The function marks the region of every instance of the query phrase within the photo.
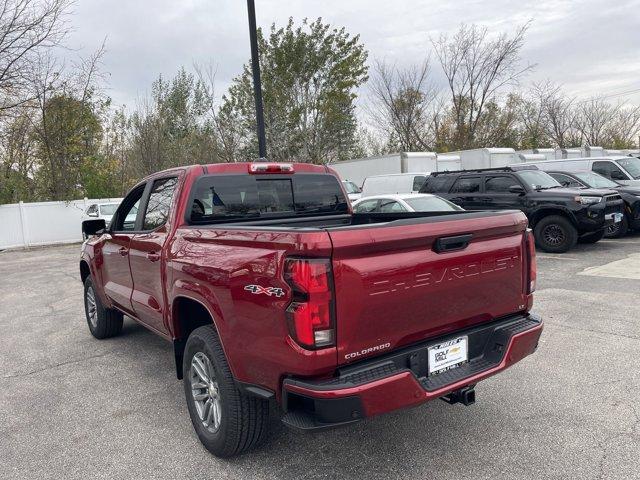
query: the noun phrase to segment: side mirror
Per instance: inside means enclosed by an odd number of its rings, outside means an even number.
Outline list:
[[[509,187],[509,192],[511,193],[518,194],[522,194],[526,193],[524,188],[520,185],[513,185]]]
[[[611,179],[616,180],[628,180],[628,179],[624,174],[624,173],[620,171],[615,170],[611,172]]]
[[[102,234],[106,228],[106,223],[104,219],[97,219],[95,220],[86,220],[82,222],[82,229],[83,237],[87,238],[91,236]]]

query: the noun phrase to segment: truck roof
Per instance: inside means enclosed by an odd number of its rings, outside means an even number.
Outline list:
[[[293,166],[293,173],[299,172],[310,173],[334,173],[330,169],[323,165],[318,165],[306,163],[282,162],[235,162],[231,163],[197,164],[169,168],[152,174],[145,177],[145,179],[178,171],[191,171],[197,169],[202,169],[203,174],[226,173],[249,173],[249,165],[256,164],[285,164]]]

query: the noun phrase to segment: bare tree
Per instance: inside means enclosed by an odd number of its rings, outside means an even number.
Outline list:
[[[385,134],[389,143],[404,151],[434,150],[438,116],[440,106],[437,101],[438,93],[430,79],[430,72],[429,61],[425,60],[421,65],[402,69],[379,61],[374,64],[373,73],[370,79],[370,103],[365,107],[374,126]]]
[[[462,25],[452,38],[444,34],[437,39],[431,40],[438,59],[446,77],[451,96],[456,134],[456,148],[468,148],[476,146],[476,132],[483,116],[487,102],[494,101],[496,96],[504,87],[517,85],[519,79],[533,68],[533,65],[520,66],[520,52],[529,23],[516,29],[513,36],[502,34],[495,38],[491,38],[486,27]]]
[[[64,17],[71,0],[0,0],[0,115],[10,109],[29,101],[32,97],[27,91],[37,70],[39,59],[44,51],[58,44],[67,35],[67,29]]]
[[[518,97],[517,108],[517,118],[520,125],[520,148],[531,149],[551,146],[550,139],[545,128],[544,107],[544,96],[540,94],[539,85],[534,84],[532,88],[524,94]]]
[[[640,106],[628,106],[624,104],[619,104],[615,114],[607,128],[607,135],[611,147],[616,148],[632,148],[636,146],[640,147]]]
[[[213,128],[214,142],[219,148],[219,155],[222,161],[227,162],[235,162],[241,160],[241,152],[245,145],[244,139],[247,133],[244,129],[240,120],[234,118],[234,114],[233,109],[226,105],[220,108],[216,102],[215,85],[215,69],[210,65],[205,68],[195,64],[196,74],[201,84],[206,97],[205,100],[207,111],[207,117]]]
[[[603,145],[608,144],[609,140],[610,127],[619,110],[620,106],[615,106],[608,103],[602,99],[594,97],[586,101],[576,104],[575,126],[582,138],[583,142],[587,145]]]
[[[575,99],[566,95],[563,91],[561,87],[549,81],[534,85],[533,91],[533,95],[537,97],[542,109],[542,119],[545,131],[555,146],[559,148],[567,148],[580,143],[580,134],[575,127],[575,120],[576,116],[574,107]]]

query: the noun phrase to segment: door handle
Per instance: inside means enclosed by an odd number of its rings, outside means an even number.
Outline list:
[[[437,253],[462,250],[466,249],[472,239],[473,235],[471,234],[462,235],[449,237],[443,237],[439,238],[434,242],[433,246],[433,250]]]
[[[148,252],[146,256],[150,261],[155,262],[159,260],[160,260],[160,254],[155,252]]]
[[[118,251],[118,253],[122,256],[127,256],[128,254],[128,249],[124,247],[121,247]]]

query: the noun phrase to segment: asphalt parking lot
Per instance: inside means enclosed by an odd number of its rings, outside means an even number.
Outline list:
[[[258,451],[227,461],[219,460],[206,453],[191,428],[181,384],[175,378],[171,345],[128,320],[121,337],[99,342],[90,336],[83,313],[82,287],[78,277],[78,245],[0,253],[0,478],[71,478],[75,479],[184,478],[386,478],[421,479],[574,478],[640,478],[640,404],[637,390],[640,386],[640,236],[580,246],[566,255],[539,254],[539,281],[535,309],[547,323],[537,353],[507,371],[478,385],[476,405],[468,407],[435,402],[362,422],[354,426],[315,434],[302,434],[287,430],[274,418],[271,440]]]

